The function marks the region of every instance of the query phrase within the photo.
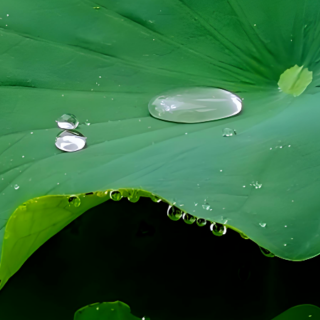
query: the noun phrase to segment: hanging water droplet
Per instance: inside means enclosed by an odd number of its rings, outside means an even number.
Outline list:
[[[137,190],[133,189],[130,193],[128,197],[128,200],[133,203],[136,203],[140,198],[139,192]]]
[[[150,199],[154,202],[158,203],[161,202],[161,199],[153,194],[150,196]]]
[[[222,131],[222,136],[225,137],[229,137],[235,135],[236,135],[236,130],[228,128],[224,128]]]
[[[218,236],[222,236],[222,235],[226,234],[227,230],[226,226],[222,225],[218,223],[213,222],[210,226],[210,229],[214,235]]]
[[[259,225],[262,227],[266,227],[267,224],[265,223],[260,222]]]
[[[86,119],[85,123],[84,121],[85,125],[90,126],[91,123],[87,120],[89,119]]]
[[[56,139],[55,144],[57,148],[63,151],[69,152],[73,152],[78,151],[84,148],[86,144],[86,141],[87,137],[83,136],[80,132],[73,130],[65,130],[57,135]]]
[[[232,93],[223,89],[204,87],[194,87],[190,88],[181,88],[168,91],[151,99],[148,106],[149,111],[152,116],[159,119],[168,121],[184,123],[196,123],[210,121],[230,117],[239,113],[242,108],[242,101],[239,97]]]
[[[17,190],[21,187],[17,184],[15,184],[14,187],[15,190]]]
[[[96,194],[98,197],[106,197],[108,193],[108,189],[107,191],[97,191]]]
[[[123,196],[122,195],[119,191],[113,190],[115,191],[111,191],[110,194],[110,198],[115,201],[117,201],[121,200]]]
[[[184,213],[182,217],[184,222],[187,224],[193,224],[196,220],[197,219],[193,216],[187,213]]]
[[[64,114],[56,120],[58,127],[62,128],[63,129],[75,129],[79,125],[79,121],[77,119],[75,115],[67,113],[68,114]]]
[[[178,221],[181,217],[183,213],[182,212],[179,208],[175,208],[175,207],[169,205],[167,212],[167,216],[172,220],[174,221]]]
[[[240,236],[244,239],[249,239],[249,237],[242,233],[240,233]]]
[[[69,206],[73,205],[75,207],[79,207],[81,204],[81,200],[78,196],[74,195],[70,195],[69,199],[68,197],[69,205]]]
[[[271,258],[275,256],[275,255],[268,250],[264,248],[259,246],[261,252],[267,257],[271,257]]]
[[[262,184],[259,184],[257,180],[255,183],[253,181],[253,187],[254,185],[255,189],[261,188],[262,186]]]
[[[202,218],[198,218],[196,221],[197,225],[200,227],[204,226],[208,223],[207,222],[206,220]]]

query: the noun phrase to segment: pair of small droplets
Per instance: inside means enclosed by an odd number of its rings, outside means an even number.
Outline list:
[[[168,217],[173,221],[177,221],[182,217],[183,221],[188,224],[193,224],[196,220],[196,224],[201,227],[206,225],[207,223],[206,219],[201,218],[197,218],[187,213],[183,213],[180,209],[169,205],[167,212]],[[219,236],[226,234],[227,230],[226,226],[212,222],[210,226],[210,229],[214,235]]]
[[[79,124],[79,122],[74,114],[64,114],[56,120],[58,127],[65,130],[57,135],[55,142],[57,148],[63,151],[70,152],[74,152],[83,149],[85,146],[87,137],[84,136],[79,132],[75,130]],[[91,125],[87,120],[84,124]]]

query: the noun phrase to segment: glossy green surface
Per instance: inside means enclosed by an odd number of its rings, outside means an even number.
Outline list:
[[[130,307],[124,303],[120,301],[110,302],[95,303],[84,307],[80,309],[75,313],[74,320],[137,320],[141,318],[133,316],[130,311]],[[146,318],[142,320],[147,320]]]
[[[320,308],[310,304],[303,304],[305,305],[301,305],[293,307],[282,313],[278,316],[273,319],[274,320],[299,320],[304,319],[315,320],[319,320],[320,318]]]
[[[45,241],[90,207],[80,205],[75,214],[58,210],[61,195],[83,194],[90,191],[130,188],[148,191],[196,216],[225,224],[239,231],[277,256],[289,260],[305,260],[320,254],[319,223],[319,160],[318,127],[319,105],[319,29],[317,16],[320,4],[315,0],[229,1],[116,0],[99,2],[67,0],[41,1],[4,0],[1,4],[0,43],[0,210],[1,286],[15,273],[29,255]],[[200,124],[177,124],[154,119],[149,114],[147,106],[150,99],[159,93],[184,86],[206,86],[226,89],[243,98],[243,110],[238,116]],[[88,119],[91,125],[80,125],[77,129],[87,137],[87,148],[74,153],[66,153],[56,149],[54,139],[58,132],[55,120],[64,113],[74,113],[81,123]],[[306,68],[314,74],[312,82],[298,98],[278,91],[279,76],[295,65]],[[8,219],[23,202],[47,195],[52,196],[51,208],[28,210],[29,224],[20,223],[18,239],[7,226]],[[225,127],[237,129],[237,136],[222,138],[221,131]],[[29,244],[13,256],[17,242]],[[35,211],[38,221],[31,220]],[[252,184],[263,184],[260,189]]]

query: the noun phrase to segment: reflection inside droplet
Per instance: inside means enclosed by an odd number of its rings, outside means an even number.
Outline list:
[[[63,129],[75,129],[79,125],[79,121],[77,119],[75,115],[67,113],[68,114],[64,114],[57,119],[56,121],[58,126]]]
[[[55,144],[57,148],[63,151],[70,152],[74,152],[82,149],[85,147],[87,138],[80,133],[80,132],[73,130],[65,130],[57,135],[56,139]]]
[[[149,111],[152,116],[159,119],[176,122],[187,123],[196,123],[210,121],[230,117],[239,113],[242,109],[242,101],[239,97],[232,93],[223,89],[206,87],[195,87],[191,88],[181,88],[168,91],[151,99],[148,106]]]

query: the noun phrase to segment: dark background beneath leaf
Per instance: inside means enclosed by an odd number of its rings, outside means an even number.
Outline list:
[[[250,319],[269,320],[291,307],[300,304],[313,304],[320,307],[320,298],[319,291],[313,289],[319,287],[320,281],[317,275],[318,257],[302,262],[293,262],[263,256],[257,245],[249,240],[245,240],[230,229],[225,236],[217,237],[211,234],[208,224],[201,228],[196,225],[186,225],[183,221],[173,222],[166,215],[167,205],[161,202],[156,204],[147,198],[142,198],[136,203],[131,203],[126,199],[116,202],[110,200],[89,210],[49,240],[32,255],[0,292],[0,318],[6,320],[22,319],[27,320],[72,320],[76,310],[90,303],[119,300],[129,305],[133,314],[138,317],[149,316],[151,320],[184,319]],[[246,281],[242,280],[251,272],[251,277]],[[242,266],[241,273],[242,281],[238,276],[238,271]]]

